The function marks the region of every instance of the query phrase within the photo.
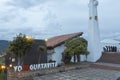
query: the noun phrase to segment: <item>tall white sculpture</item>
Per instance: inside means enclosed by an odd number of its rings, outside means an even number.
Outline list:
[[[89,31],[88,29],[89,33],[88,36],[89,34],[88,45],[88,49],[90,53],[88,57],[88,61],[94,62],[98,60],[100,58],[102,51],[101,53],[100,40],[99,29],[98,24],[98,20],[97,11],[98,1],[96,0],[90,0],[89,3]]]

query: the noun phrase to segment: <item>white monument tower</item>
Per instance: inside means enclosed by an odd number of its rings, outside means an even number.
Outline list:
[[[89,33],[88,36],[89,34],[88,45],[88,49],[90,53],[88,57],[88,61],[94,62],[98,60],[100,58],[102,51],[101,53],[100,40],[99,29],[98,24],[98,20],[97,11],[98,1],[96,0],[90,0],[89,3],[89,31],[88,29]]]

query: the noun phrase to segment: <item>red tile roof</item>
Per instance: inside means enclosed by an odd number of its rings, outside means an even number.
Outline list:
[[[47,47],[49,48],[53,48],[60,45],[66,41],[66,40],[80,36],[84,33],[82,32],[77,32],[79,33],[75,33],[63,35],[54,37],[48,39],[46,43],[47,43]]]

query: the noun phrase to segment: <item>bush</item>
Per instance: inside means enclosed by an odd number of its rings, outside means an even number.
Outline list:
[[[70,63],[71,59],[71,55],[66,53],[67,54],[63,54],[63,59],[62,59],[65,64]]]
[[[38,46],[39,50],[44,51],[46,49],[45,46]]]
[[[2,71],[2,64],[0,64],[0,74]]]
[[[2,65],[4,64],[0,64],[0,80],[5,80],[5,74],[3,68],[2,70]]]
[[[5,80],[5,76],[4,71],[1,71],[0,74],[0,80]]]
[[[50,59],[48,62],[50,63],[55,62],[57,61]]]

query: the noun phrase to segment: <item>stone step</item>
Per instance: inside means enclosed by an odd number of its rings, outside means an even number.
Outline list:
[[[104,69],[109,70],[113,70],[120,71],[120,65],[119,64],[115,64],[105,63],[93,63],[95,64],[91,64],[90,67],[95,68]]]
[[[98,61],[96,62],[100,62],[111,63],[120,64],[120,53],[112,52],[106,52],[102,53],[102,55]]]

